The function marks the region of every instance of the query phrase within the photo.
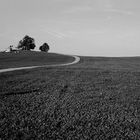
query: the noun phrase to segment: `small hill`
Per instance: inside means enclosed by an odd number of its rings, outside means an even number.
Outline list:
[[[32,66],[48,65],[53,64],[60,64],[72,62],[74,59],[73,57],[59,54],[53,53],[38,52],[32,51],[22,51],[18,53],[0,53],[0,69],[11,68],[19,67]]]

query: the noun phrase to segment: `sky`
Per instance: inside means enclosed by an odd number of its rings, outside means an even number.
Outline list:
[[[51,52],[80,55],[91,56],[140,56],[140,0],[0,0],[0,51],[4,50],[11,45],[17,46],[18,42],[26,35],[32,36],[35,40],[36,46],[36,51],[45,41],[49,44]]]

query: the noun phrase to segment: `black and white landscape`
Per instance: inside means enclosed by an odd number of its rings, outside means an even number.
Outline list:
[[[40,140],[140,140],[140,46],[140,0],[42,0],[38,1],[32,0],[0,0],[0,140],[29,140],[31,139]]]

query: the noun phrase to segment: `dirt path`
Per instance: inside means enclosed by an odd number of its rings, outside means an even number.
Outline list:
[[[46,65],[39,66],[35,66],[23,67],[13,68],[1,69],[0,72],[1,73],[12,71],[21,70],[30,69],[42,67],[47,67],[45,68],[54,67],[63,66],[67,66],[75,64],[79,62],[80,61],[80,57],[76,56],[71,56],[75,58],[75,60],[74,61],[70,63],[60,64]]]

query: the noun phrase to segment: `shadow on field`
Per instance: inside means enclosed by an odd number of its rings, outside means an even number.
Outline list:
[[[21,91],[16,92],[18,91],[13,92],[15,91],[11,92],[7,92],[6,94],[6,92],[2,94],[0,94],[0,96],[4,96],[17,95],[30,94],[28,93],[38,92],[40,90],[38,89],[32,89],[34,90]]]

